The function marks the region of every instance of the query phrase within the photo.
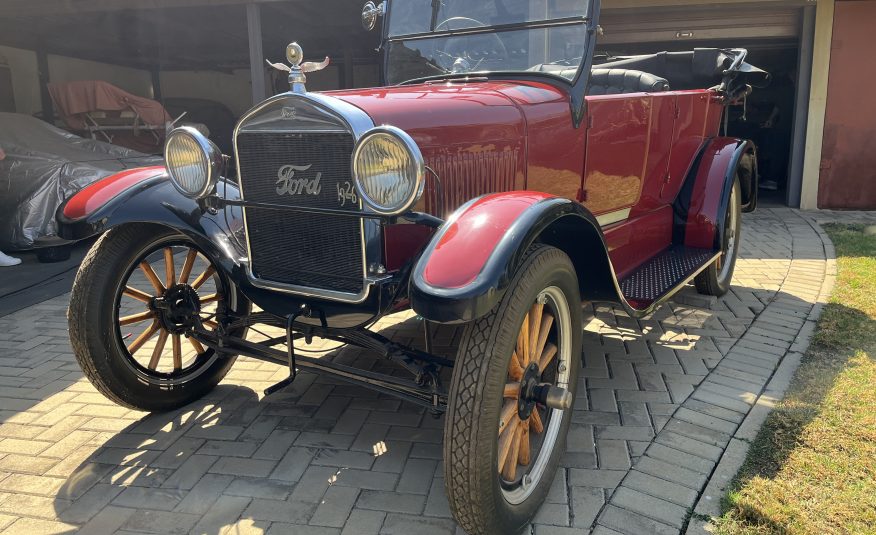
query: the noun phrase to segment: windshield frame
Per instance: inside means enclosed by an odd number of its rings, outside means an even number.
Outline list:
[[[525,21],[487,26],[477,26],[457,29],[439,30],[389,36],[387,31],[386,42],[403,41],[433,38],[448,36],[499,33],[508,31],[528,29],[537,29],[561,26],[586,25],[590,18],[583,15],[546,20]]]
[[[407,80],[394,85],[400,86],[439,80],[464,79],[533,79],[547,82],[568,91],[574,126],[579,127],[583,119],[586,105],[585,93],[589,81],[595,48],[601,4],[601,0],[589,0],[587,10],[580,16],[566,17],[548,20],[525,21],[498,25],[413,33],[389,36],[389,21],[392,15],[392,7],[395,2],[405,0],[385,0],[387,5],[381,29],[381,44],[380,48],[383,52],[383,73],[384,79],[389,71],[390,63],[388,43],[393,42],[413,41],[432,38],[507,32],[509,31],[581,25],[585,26],[585,48],[575,75],[571,80],[549,72],[504,70],[500,71],[479,71],[460,73],[446,73]]]

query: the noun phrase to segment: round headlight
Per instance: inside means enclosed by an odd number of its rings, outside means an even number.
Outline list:
[[[425,165],[423,157],[417,145],[409,135],[400,129],[390,126],[381,126],[371,130],[360,139],[354,152],[352,170],[358,192],[367,205],[381,215],[397,215],[410,209],[422,196],[425,180]]]
[[[167,137],[165,148],[166,167],[171,178],[171,182],[182,194],[192,198],[199,198],[205,196],[212,190],[221,171],[222,161],[222,155],[218,147],[197,130],[191,127],[184,127],[175,128]]]

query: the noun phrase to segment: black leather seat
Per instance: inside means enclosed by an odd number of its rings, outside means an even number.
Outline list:
[[[657,92],[668,91],[671,87],[666,79],[642,71],[623,69],[604,69],[594,68],[591,72],[590,84],[587,91],[587,95],[604,95],[646,92]]]

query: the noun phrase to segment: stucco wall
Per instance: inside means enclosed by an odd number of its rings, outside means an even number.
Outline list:
[[[50,54],[47,58],[51,82],[83,80],[105,80],[132,93],[148,97],[152,96],[151,80],[148,72],[141,70]],[[36,52],[4,46],[0,46],[0,53],[6,60],[10,69],[17,112],[30,115],[42,110]]]
[[[40,111],[41,107],[36,55],[34,52],[0,45],[0,53],[5,59],[10,68],[13,90],[17,112],[29,115]]]
[[[162,94],[166,97],[193,97],[209,99],[223,103],[238,116],[251,106],[251,92],[249,70],[238,70],[230,74],[211,71],[173,71],[161,73]],[[50,81],[57,82],[84,80],[102,80],[107,81],[131,93],[151,98],[153,97],[151,77],[149,71],[56,55],[48,55]],[[42,111],[36,53],[29,50],[0,46],[0,56],[4,57],[10,68],[17,112],[30,115]]]
[[[871,57],[873,49],[873,24],[876,19],[876,0],[860,1],[837,1],[835,8],[825,122],[823,136],[818,194],[818,208],[876,209],[876,100],[869,97],[868,91],[876,85],[876,62]]]
[[[162,97],[192,97],[212,100],[226,105],[238,117],[252,105],[250,77],[249,70],[237,70],[232,73],[225,73],[210,71],[169,71],[160,73]]]
[[[210,71],[165,71],[160,74],[162,97],[194,97],[217,101],[227,106],[238,117],[252,106],[250,74],[248,69],[240,69],[229,73]],[[131,93],[153,98],[151,75],[149,71],[56,55],[48,55],[50,81],[55,82],[82,80],[102,80],[107,81]],[[41,103],[36,52],[0,45],[0,55],[6,59],[11,72],[17,112],[30,115],[41,111]],[[339,66],[333,65],[324,71],[310,74],[308,87],[312,90],[326,90],[339,88]],[[355,78],[359,85],[377,85],[376,66],[357,66]]]
[[[50,82],[65,82],[83,80],[100,80],[108,82],[130,93],[148,98],[152,98],[152,88],[151,77],[148,71],[57,55],[48,55]]]

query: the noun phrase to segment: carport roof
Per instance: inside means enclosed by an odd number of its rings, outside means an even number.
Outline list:
[[[264,4],[281,2],[284,0],[250,0],[246,1],[236,0],[5,0],[0,6],[0,17],[15,16],[26,16],[60,14],[74,14],[90,12],[102,12],[132,10],[142,10],[187,7],[213,7],[227,5],[238,5],[254,3]],[[311,2],[304,0],[300,0],[295,3],[301,7]]]
[[[226,70],[249,67],[249,46],[245,3],[229,0],[4,0],[0,6],[0,44],[20,48],[150,70]],[[250,2],[260,4],[264,54],[276,60],[282,59],[285,44],[292,40],[301,42],[309,59],[328,55],[338,58],[346,50],[370,50],[377,44],[375,35],[368,34],[360,27],[359,16],[363,0],[295,0]]]
[[[264,4],[281,2],[285,0],[114,0],[4,0],[0,6],[0,18],[15,15],[31,15],[64,14],[90,12],[101,12],[136,9],[155,9],[175,7],[197,7],[255,3]],[[791,4],[802,5],[810,2],[804,0],[631,0],[603,0],[603,8],[612,9],[632,9],[679,6],[697,6],[721,4],[732,5],[748,4],[753,7],[768,4],[774,5]],[[298,0],[297,4],[302,5],[313,2]],[[361,2],[353,2],[353,7],[360,7]]]
[[[338,60],[346,51],[355,51],[364,57],[378,45],[377,36],[363,31],[358,18],[364,0],[1,0],[0,5],[0,44],[149,70],[229,70],[249,67],[249,47],[246,12],[246,4],[257,4],[261,7],[264,56],[281,60],[285,44],[292,40],[301,42],[309,59],[317,59],[327,54]],[[669,15],[687,10],[694,6],[709,9],[732,9],[744,13],[762,13],[778,6],[798,6],[806,4],[806,0],[769,0],[753,3],[748,0],[603,0],[603,8],[607,11],[634,13],[641,18],[659,8]]]

